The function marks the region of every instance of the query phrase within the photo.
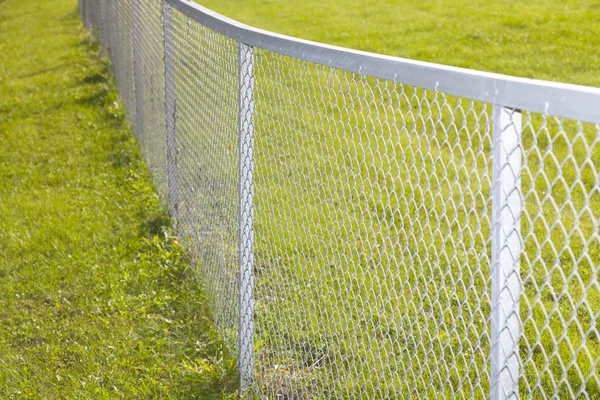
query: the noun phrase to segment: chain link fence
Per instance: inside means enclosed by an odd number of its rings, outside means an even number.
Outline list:
[[[232,352],[238,355],[241,395],[273,399],[454,398],[600,398],[600,89],[521,79],[342,49],[269,33],[239,24],[186,0],[80,0],[80,14],[87,28],[96,32],[104,51],[110,56],[120,95],[161,198],[174,219],[178,235],[192,255],[216,324]]]

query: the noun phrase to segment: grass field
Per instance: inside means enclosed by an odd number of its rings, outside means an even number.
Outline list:
[[[228,357],[204,307],[204,299],[189,271],[187,257],[167,228],[169,224],[122,112],[107,62],[101,59],[96,43],[84,34],[74,0],[5,0],[0,2],[0,399],[160,399],[224,398],[235,391],[237,378],[233,359]]]
[[[363,77],[256,50],[256,232],[257,368],[259,382],[268,398],[485,398],[489,394],[490,234],[491,141],[489,105],[406,86]],[[8,56],[4,56],[6,99],[0,110],[7,115],[2,132],[15,146],[2,146],[12,165],[1,179],[39,179],[22,186],[4,184],[2,211],[6,249],[6,329],[19,326],[0,343],[8,388],[18,388],[6,396],[50,397],[54,393],[72,393],[75,398],[121,397],[193,397],[197,392],[216,397],[235,384],[233,364],[208,324],[195,324],[200,296],[191,280],[180,279],[186,268],[175,240],[157,234],[165,220],[127,129],[104,63],[88,59],[97,50],[81,36],[58,35],[73,46],[67,56],[52,51],[60,42],[17,27],[36,26],[27,12],[33,3],[0,2]],[[599,217],[600,127],[524,112],[523,157],[524,236],[521,357],[524,373],[520,387],[522,398],[600,396],[597,368],[600,357]],[[515,75],[599,85],[597,22],[600,11],[598,3],[555,3],[382,2],[250,1],[201,2],[233,18],[256,26],[309,39],[388,54]],[[182,237],[196,239],[187,249],[198,258],[212,309],[220,326],[235,327],[237,124],[237,52],[235,43],[194,26],[180,15],[176,19],[178,126]],[[75,10],[44,4],[48,33],[77,27]],[[154,65],[143,70],[151,88],[159,88],[162,69]],[[43,58],[14,57],[27,49],[43,45]],[[57,185],[76,170],[88,171],[71,185]],[[34,391],[20,370],[41,376]],[[31,103],[43,109],[43,119],[27,115]],[[11,225],[33,220],[26,234]],[[152,116],[158,103],[150,99],[143,109]],[[38,70],[34,66],[53,57],[61,60]],[[37,206],[15,215],[15,210],[36,200]],[[159,150],[149,142],[146,157]],[[63,291],[50,297],[56,281]],[[58,308],[55,314],[43,311],[48,304]],[[78,145],[74,149],[72,132],[79,132]],[[65,309],[75,316],[64,323]],[[30,103],[18,104],[25,92]],[[41,366],[43,354],[52,362]],[[85,341],[95,335],[104,341]],[[29,34],[31,41],[16,41]]]
[[[491,160],[490,106],[424,90],[345,73],[257,50],[256,131],[257,328],[259,347],[259,376],[269,396],[300,398],[442,397],[485,398],[489,390],[489,304],[490,300]],[[523,195],[526,209],[521,228],[526,243],[520,266],[524,289],[520,307],[525,330],[520,343],[524,373],[520,387],[523,398],[600,396],[600,382],[596,372],[600,353],[600,288],[597,283],[600,261],[598,172],[600,168],[599,126],[523,113]],[[455,1],[436,2],[334,1],[206,1],[203,5],[250,25],[312,40],[398,56],[513,75],[600,86],[598,55],[599,2],[505,2],[501,4]],[[222,131],[236,131],[234,123]]]
[[[267,30],[315,41],[406,58],[519,76],[595,86],[600,86],[600,55],[597,50],[600,45],[600,2],[596,0],[537,0],[525,2],[513,0],[497,2],[458,0],[348,0],[330,1],[308,0],[196,0],[201,4],[238,21]]]

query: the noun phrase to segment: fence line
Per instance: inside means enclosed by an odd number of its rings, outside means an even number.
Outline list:
[[[310,42],[252,28],[186,0],[79,0],[80,15],[87,28],[96,31],[104,50],[111,58],[120,94],[161,197],[172,217],[178,234],[193,256],[216,323],[238,360],[241,394],[272,398],[548,398],[565,397],[600,398],[600,286],[597,279],[600,268],[600,88],[524,79],[379,55]]]

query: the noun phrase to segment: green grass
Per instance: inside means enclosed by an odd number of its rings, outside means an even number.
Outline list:
[[[232,396],[237,384],[234,359],[228,355],[212,323],[188,263],[188,257],[166,228],[169,224],[123,114],[107,62],[100,57],[97,44],[83,32],[74,0],[5,0],[0,2],[0,399],[137,399],[162,398],[166,399],[217,398]]]
[[[489,326],[490,302],[491,158],[490,106],[417,88],[371,79],[256,50],[256,224],[258,376],[267,394],[315,398],[421,397],[485,398],[489,391]],[[552,393],[563,399],[582,393],[600,399],[600,381],[596,375],[600,351],[600,288],[597,283],[600,261],[598,172],[600,168],[599,126],[523,113],[523,193],[526,210],[521,227],[526,243],[520,266],[525,292],[520,301],[524,330],[520,343],[524,374],[520,384],[522,397],[541,398]],[[520,76],[600,86],[598,55],[600,3],[588,2],[477,3],[460,1],[426,2],[208,1],[199,2],[234,19],[262,28],[317,41],[393,55]]]
[[[307,0],[196,0],[201,4],[238,21],[261,28],[310,40],[389,55],[519,76],[596,86],[600,86],[600,55],[597,50],[600,45],[600,4],[599,0],[536,0],[524,2],[515,0],[496,2],[461,0],[341,0],[331,1]]]
[[[486,398],[489,388],[489,350],[490,106],[307,64],[257,50],[256,184],[257,366],[260,383],[268,394],[307,398],[438,397]],[[124,121],[105,63],[92,57],[98,49],[82,35],[72,3],[5,0],[0,6],[2,40],[1,179],[2,300],[1,371],[3,397],[139,398],[152,397],[218,397],[235,386],[233,363],[209,323],[195,284],[186,277],[185,255],[163,227],[167,223]],[[523,187],[527,214],[544,216],[535,220],[524,218],[525,250],[521,265],[525,291],[521,304],[525,331],[520,343],[524,373],[522,397],[542,398],[552,392],[565,399],[583,391],[591,398],[600,398],[600,382],[594,374],[600,355],[598,316],[600,312],[598,213],[600,206],[597,173],[600,169],[599,127],[525,114]],[[233,18],[256,26],[309,39],[388,54],[503,73],[599,86],[598,52],[599,3],[538,2],[493,4],[465,2],[282,2],[252,0],[202,3]],[[189,246],[206,268],[231,266],[236,258],[235,224],[214,228],[198,215],[213,215],[215,222],[232,222],[220,213],[234,208],[235,182],[235,117],[215,121],[233,111],[199,94],[210,86],[180,77],[177,90],[206,103],[206,112],[194,112],[194,104],[180,105],[181,140],[180,160],[187,160],[188,231],[186,237],[210,231],[210,241]],[[204,66],[187,41],[180,56],[188,78]],[[221,90],[237,90],[234,77],[218,81]],[[219,313],[220,283],[208,303]],[[208,198],[205,180],[215,192],[228,198]],[[180,34],[195,29],[179,18]],[[195,212],[197,201],[215,208]],[[222,154],[226,162],[214,163],[213,154]],[[227,284],[236,280],[217,271]],[[202,145],[209,159],[195,152]],[[203,63],[226,63],[205,57]]]

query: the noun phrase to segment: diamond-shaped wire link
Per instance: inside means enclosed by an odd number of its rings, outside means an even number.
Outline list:
[[[217,32],[160,0],[80,0],[80,14],[88,30],[96,32],[106,54],[110,57],[122,101],[163,202],[177,221],[177,234],[192,255],[215,322],[231,351],[238,355],[242,385],[252,385],[255,394],[267,399],[510,398],[600,398],[600,126],[523,110],[511,110],[494,105],[346,71],[246,45]]]
[[[490,234],[491,110],[485,105],[391,82],[371,78],[257,50],[256,85],[257,128],[256,165],[257,333],[266,342],[257,357],[258,376],[268,398],[334,398],[483,397],[489,392]]]
[[[178,232],[196,260],[200,279],[203,282],[214,320],[231,348],[237,352],[239,296],[239,179],[239,87],[238,43],[205,27],[173,9],[174,66],[174,77],[177,102],[176,118],[178,193]]]

